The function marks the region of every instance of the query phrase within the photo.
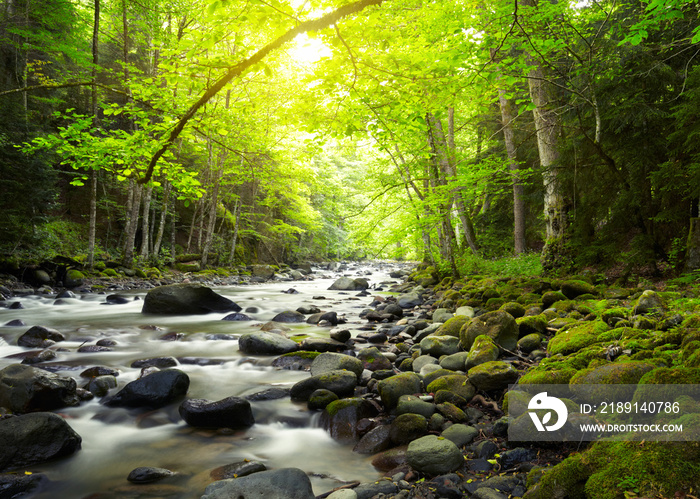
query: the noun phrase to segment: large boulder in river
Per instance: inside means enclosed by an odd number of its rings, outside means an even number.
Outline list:
[[[365,278],[359,278],[353,279],[346,277],[341,277],[334,282],[329,288],[331,290],[356,291],[361,291],[365,290],[369,288],[369,284]]]
[[[187,400],[180,405],[179,410],[180,415],[188,425],[196,427],[241,429],[250,427],[255,423],[251,408],[250,402],[242,398],[233,396],[217,401],[211,401],[203,399],[191,399]]]
[[[80,436],[58,415],[46,412],[38,412],[0,420],[0,471],[21,468],[41,463],[53,459],[70,455],[80,449],[82,440]]]
[[[146,295],[142,309],[142,313],[167,315],[185,315],[204,314],[212,312],[239,312],[242,308],[231,300],[218,294],[211,289],[202,285],[185,283],[162,286],[150,290]]]
[[[343,397],[352,395],[358,382],[358,377],[352,371],[340,370],[334,370],[306,378],[294,384],[291,388],[290,395],[293,400],[304,401],[308,401],[312,393],[316,390],[321,389],[325,389],[334,393],[339,397]]]
[[[208,485],[201,499],[259,498],[272,499],[315,499],[310,480],[304,471],[297,468],[282,468],[275,470],[262,471],[241,477],[232,479],[220,480]]]
[[[338,370],[346,370],[354,373],[359,381],[364,369],[363,362],[355,357],[342,354],[341,353],[322,353],[315,358],[311,364],[310,371],[312,376]]]
[[[183,371],[176,369],[167,369],[162,371],[158,371],[129,383],[113,397],[107,401],[106,405],[115,407],[144,408],[157,409],[163,407],[180,399],[186,395],[190,382],[188,375]]]
[[[77,386],[74,379],[65,377],[23,364],[13,364],[0,371],[0,407],[4,407],[17,414],[40,411],[47,411],[65,407],[78,405],[79,398],[76,392]]]
[[[249,355],[279,355],[299,350],[299,346],[296,342],[277,333],[261,331],[256,331],[241,335],[239,339],[239,350],[243,353]]]

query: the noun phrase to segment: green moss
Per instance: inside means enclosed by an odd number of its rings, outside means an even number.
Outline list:
[[[488,310],[496,310],[500,307],[505,304],[505,300],[502,298],[490,298],[486,301],[485,308]]]
[[[118,277],[118,274],[115,269],[111,268],[107,268],[101,272],[108,277]]]
[[[522,318],[525,314],[525,307],[521,304],[517,302],[507,302],[500,306],[500,310],[502,310],[510,314],[515,318]]]
[[[547,317],[542,314],[532,316],[528,316],[517,318],[516,322],[519,328],[519,335],[521,338],[524,336],[535,333],[544,334],[546,331],[548,323]]]
[[[521,377],[518,382],[520,384],[568,384],[570,380],[578,371],[574,368],[570,366],[559,368],[544,368],[540,367],[529,370],[526,374]]]
[[[647,373],[640,379],[639,384],[700,384],[700,368],[692,367],[679,367],[673,368],[661,367]]]
[[[459,338],[459,334],[461,327],[471,319],[467,316],[461,315],[457,315],[449,319],[436,330],[435,335],[447,335],[457,337]]]
[[[289,358],[293,357],[302,359],[311,360],[315,359],[321,352],[309,351],[305,351],[301,351],[291,352],[280,355],[279,357],[284,358]]]
[[[583,458],[594,470],[584,487],[587,497],[605,499],[616,499],[624,496],[626,492],[632,492],[636,496],[659,497],[673,497],[676,491],[695,487],[700,481],[700,443],[696,442],[687,443],[673,442],[600,442],[595,444],[585,453]]]
[[[588,462],[584,461],[582,454],[577,454],[566,459],[556,466],[542,474],[538,482],[524,495],[525,499],[549,499],[559,497],[565,497],[568,499],[587,499],[583,489],[592,471]]]
[[[559,311],[564,312],[571,312],[576,310],[578,303],[572,300],[561,300],[552,304],[551,307]]]
[[[569,354],[598,342],[598,336],[608,330],[609,326],[603,321],[598,320],[596,321],[586,322],[573,327],[566,331],[557,333],[557,335],[549,341],[547,349],[549,353],[553,355],[558,353]]]
[[[647,339],[650,335],[649,331],[642,330],[628,327],[620,327],[601,333],[598,337],[599,342],[611,342],[632,339]]]

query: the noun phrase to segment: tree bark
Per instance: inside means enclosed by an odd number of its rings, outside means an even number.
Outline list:
[[[222,152],[219,160],[217,170],[212,176],[213,184],[208,219],[202,252],[202,258],[201,260],[202,268],[205,268],[208,262],[208,256],[211,246],[214,234],[218,202],[218,196],[220,183],[223,173],[223,164],[225,160],[225,152]]]
[[[130,196],[132,200],[132,203],[127,213],[127,226],[123,255],[123,264],[129,268],[133,263],[134,248],[138,224],[141,201],[142,188],[141,185],[132,180],[130,183],[130,189],[134,190]]]
[[[156,258],[160,252],[160,248],[162,243],[163,237],[165,230],[166,221],[170,197],[171,186],[169,182],[165,181],[164,190],[160,218],[157,235],[154,243],[153,250],[153,254]]]
[[[508,167],[511,174],[513,191],[514,237],[514,251],[516,255],[526,252],[524,187],[519,172],[514,134],[514,130],[512,124],[515,118],[515,115],[512,108],[513,104],[506,96],[505,90],[499,89],[499,102],[501,114],[505,148],[508,158]]]
[[[143,198],[142,225],[142,237],[141,248],[139,258],[141,261],[145,261],[149,258],[150,246],[150,211],[153,186],[151,185],[146,188]]]
[[[568,218],[569,204],[563,190],[559,172],[559,141],[562,130],[560,121],[554,110],[555,106],[555,90],[552,84],[547,81],[542,66],[537,66],[530,74],[528,79],[531,98],[535,106],[534,115],[537,137],[538,148],[545,192],[544,197],[544,209],[546,228],[545,244],[542,255],[543,269],[547,272],[565,268],[570,266],[570,256],[566,250],[566,238],[568,227]]]
[[[93,119],[93,126],[96,130],[99,124],[98,111],[98,92],[96,83],[97,77],[97,69],[99,62],[99,35],[100,13],[100,0],[94,0],[94,17],[92,43],[92,56],[93,60],[92,75],[93,84],[91,90],[91,104]],[[91,173],[90,217],[89,222],[87,265],[91,269],[94,264],[97,217],[97,170],[93,169]]]

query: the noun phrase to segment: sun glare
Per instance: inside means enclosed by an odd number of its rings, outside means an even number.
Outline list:
[[[291,57],[300,64],[306,65],[310,65],[325,57],[330,57],[332,53],[330,48],[321,40],[316,38],[310,38],[306,33],[302,33],[293,40],[288,51]]]

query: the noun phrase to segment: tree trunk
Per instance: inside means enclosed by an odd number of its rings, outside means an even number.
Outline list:
[[[91,104],[93,119],[93,127],[97,128],[99,124],[98,111],[98,92],[96,83],[97,77],[97,68],[99,61],[99,45],[100,0],[94,0],[94,18],[92,42],[92,56],[93,60],[92,75],[93,84],[91,90]],[[91,269],[94,264],[95,242],[96,237],[97,215],[97,170],[93,169],[91,173],[90,217],[89,222],[87,265]]]
[[[501,114],[505,148],[507,153],[509,170],[511,174],[513,191],[514,237],[514,251],[516,255],[526,252],[524,187],[519,172],[519,166],[517,160],[514,132],[512,124],[515,118],[512,106],[513,104],[506,96],[505,90],[499,89],[499,102]]]
[[[142,190],[141,185],[132,180],[130,183],[130,189],[133,189],[132,200],[132,204],[127,214],[127,227],[123,255],[123,264],[129,268],[133,263],[134,248],[138,224]]]
[[[540,66],[530,72],[528,80],[531,98],[535,106],[534,117],[537,135],[538,148],[545,192],[544,197],[544,209],[546,228],[546,237],[542,255],[543,270],[547,272],[570,267],[570,256],[566,248],[566,238],[568,226],[568,214],[569,208],[558,171],[559,166],[559,143],[561,132],[561,124],[555,112],[555,90],[552,84],[546,80],[544,71]]]
[[[233,265],[235,258],[235,254],[240,223],[241,201],[240,199],[237,199],[234,208],[234,227],[232,235],[232,239],[231,248],[229,256],[229,265]]]
[[[152,185],[146,188],[143,198],[142,231],[142,236],[141,249],[139,257],[140,261],[145,261],[149,258],[150,242],[150,210],[153,187]]]
[[[202,252],[202,268],[205,268],[208,262],[208,254],[210,250],[213,238],[217,212],[219,186],[221,178],[223,174],[223,164],[225,156],[225,152],[222,152],[218,167],[218,171],[212,175],[213,186],[210,203],[209,217],[206,230]]]
[[[162,203],[162,207],[160,216],[160,220],[157,234],[153,248],[153,254],[156,258],[160,252],[160,248],[162,243],[163,237],[165,230],[166,220],[168,209],[171,187],[170,183],[166,181],[164,188],[164,193]]]

